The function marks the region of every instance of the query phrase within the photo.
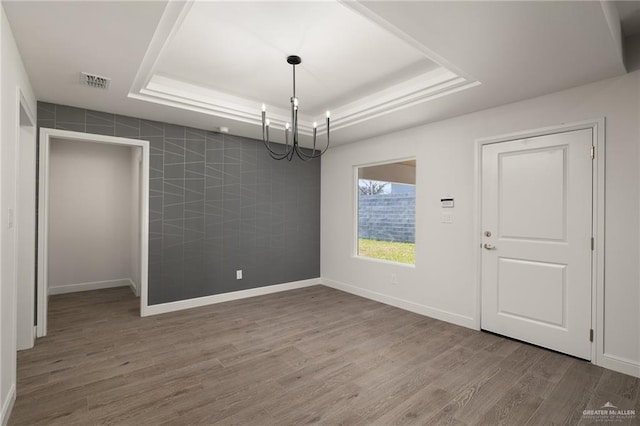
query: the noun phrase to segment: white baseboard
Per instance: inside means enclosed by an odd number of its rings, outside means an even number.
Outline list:
[[[147,306],[142,308],[142,316],[147,316],[160,314],[198,307],[230,301],[296,289],[322,284],[320,278],[311,279],[292,282],[266,286],[250,289],[190,299]]]
[[[605,368],[629,375],[640,378],[640,364],[636,361],[628,359],[605,353],[604,353],[599,360],[598,365]]]
[[[7,425],[10,416],[15,402],[16,396],[16,388],[13,383],[2,405],[2,410],[0,413],[0,425],[4,426]]]
[[[48,292],[49,295],[54,295],[86,291],[119,287],[130,287],[136,296],[138,295],[137,287],[130,278],[124,278],[121,279],[91,282],[72,284],[60,286],[49,287]]]
[[[322,284],[326,286],[360,296],[422,315],[451,323],[457,325],[477,330],[476,324],[473,318],[416,303],[351,285],[333,280],[322,278]]]

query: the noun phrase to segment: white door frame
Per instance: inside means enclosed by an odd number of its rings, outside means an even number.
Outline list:
[[[605,117],[593,120],[564,124],[502,135],[476,140],[475,160],[476,176],[476,218],[474,226],[476,246],[476,308],[475,323],[476,329],[481,330],[481,291],[482,221],[482,149],[484,145],[586,129],[592,129],[593,145],[595,149],[595,159],[592,164],[593,182],[592,188],[593,202],[592,207],[593,211],[592,234],[595,239],[595,246],[592,255],[592,286],[591,327],[594,331],[594,340],[591,351],[591,362],[597,365],[604,365],[604,340],[603,336],[604,320],[604,269],[605,211]]]
[[[37,286],[38,290],[37,337],[42,337],[47,335],[48,287],[48,214],[49,198],[50,146],[52,138],[138,147],[142,148],[142,158],[141,175],[142,185],[140,193],[141,200],[140,219],[141,230],[140,235],[141,256],[140,309],[141,316],[145,315],[147,306],[148,288],[148,244],[149,222],[149,141],[133,139],[46,128],[40,128],[39,194],[38,239],[38,267]]]
[[[15,290],[16,310],[16,337],[18,350],[33,348],[35,338],[34,325],[34,303],[35,289],[32,281],[31,288],[24,292],[19,288],[21,279],[19,265],[22,259],[20,248],[22,240],[21,233],[23,229],[21,222],[23,218],[20,208],[23,207],[19,202],[20,183],[32,181],[35,193],[35,163],[33,167],[33,175],[28,175],[29,170],[24,170],[21,166],[25,149],[24,143],[32,144],[32,150],[36,152],[36,137],[37,131],[35,115],[31,110],[21,88],[17,87],[17,93],[16,114],[17,118],[16,127],[16,173],[15,212],[15,258],[14,273],[16,286]],[[22,121],[22,111],[24,111],[32,132],[28,135],[29,141],[23,140]],[[35,228],[35,220],[31,225]],[[35,257],[29,260],[35,262]],[[31,243],[36,245],[35,240]],[[32,161],[36,161],[35,156]],[[35,256],[34,252],[31,256]]]

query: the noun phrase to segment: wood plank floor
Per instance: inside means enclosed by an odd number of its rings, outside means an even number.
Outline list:
[[[640,380],[594,366],[586,362],[512,340],[455,326],[325,287],[317,286],[146,318],[138,318],[138,300],[125,288],[52,296],[50,301],[49,336],[38,341],[34,349],[18,353],[17,400],[10,421],[10,425],[82,425],[105,424],[132,425],[279,425],[315,423],[329,425],[390,425],[394,424],[507,425],[587,424],[596,420],[583,418],[583,409],[598,409],[608,402],[640,413]],[[620,424],[638,424],[638,419],[627,419]]]

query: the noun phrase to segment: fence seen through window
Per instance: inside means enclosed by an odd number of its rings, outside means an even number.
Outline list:
[[[358,256],[408,264],[415,264],[415,230],[416,160],[411,160],[397,162],[363,167],[358,167],[358,229],[357,252]]]

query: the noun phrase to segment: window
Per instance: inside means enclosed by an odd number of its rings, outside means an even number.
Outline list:
[[[408,264],[415,264],[415,180],[416,160],[398,162],[357,168],[358,178],[357,187],[358,195],[358,224],[357,255],[364,257]]]

